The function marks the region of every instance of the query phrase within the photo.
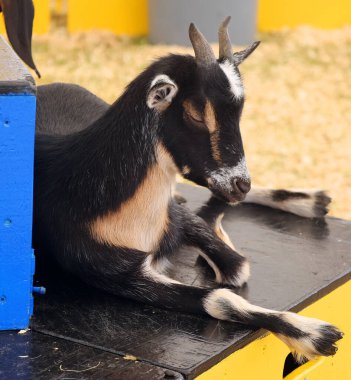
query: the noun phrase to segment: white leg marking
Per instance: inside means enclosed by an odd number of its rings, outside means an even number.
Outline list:
[[[201,257],[203,257],[214,272],[215,274],[215,281],[218,283],[222,283],[222,276],[221,272],[217,266],[204,252],[200,251],[199,253]]]
[[[214,224],[214,230],[217,236],[232,249],[235,250],[235,247],[228,235],[224,229],[222,225],[222,220],[224,216],[224,213],[221,213],[217,218]]]
[[[251,305],[250,303],[240,296],[228,289],[216,289],[209,294],[204,301],[204,307],[207,312],[213,317],[222,320],[229,320],[228,311],[222,308],[220,302],[222,300],[228,301],[237,315],[247,316],[250,312],[266,310],[257,306]]]
[[[154,281],[157,282],[165,284],[179,284],[181,283],[167,276],[162,274],[155,268],[155,264],[153,263],[153,259],[152,255],[148,255],[145,260],[142,266],[142,272],[144,276],[149,278]]]
[[[298,362],[303,362],[307,358],[309,360],[320,354],[314,344],[314,341],[324,338],[320,329],[324,326],[332,326],[326,322],[318,319],[306,317],[294,313],[288,312],[284,312],[280,314],[284,320],[308,335],[308,336],[297,338],[288,337],[281,334],[274,334],[286,343],[293,353]]]
[[[235,277],[235,284],[232,285],[241,286],[247,282],[250,276],[250,265],[248,261],[244,261],[242,266]]]
[[[310,218],[323,216],[324,214],[319,215],[316,209],[316,203],[320,194],[323,194],[325,198],[325,204],[320,206],[327,208],[330,199],[324,192],[319,190],[290,189],[287,191],[296,192],[302,192],[309,196],[309,198],[292,198],[281,201],[276,201],[271,198],[275,190],[257,187],[252,187],[250,191],[242,202],[247,203],[253,203],[262,205],[292,213],[303,217]]]

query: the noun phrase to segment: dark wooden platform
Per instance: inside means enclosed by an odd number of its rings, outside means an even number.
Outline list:
[[[36,297],[32,331],[24,335],[14,333],[0,333],[0,379],[25,378],[29,374],[36,379],[66,378],[93,379],[107,378],[116,379],[192,379],[231,353],[261,335],[263,331],[246,329],[241,326],[208,318],[171,312],[136,303],[100,292],[64,275],[55,268],[51,268],[41,284],[47,287],[47,295]],[[252,276],[247,286],[240,290],[241,294],[257,305],[283,310],[300,310],[320,298],[351,278],[351,222],[328,217],[325,221],[309,220],[260,206],[242,205],[228,208],[223,225],[239,251],[244,253],[251,261]],[[174,277],[188,283],[205,285],[203,267],[197,264],[197,251],[184,247],[177,257]],[[197,209],[209,196],[208,190],[182,185],[179,189],[188,200],[188,207]]]

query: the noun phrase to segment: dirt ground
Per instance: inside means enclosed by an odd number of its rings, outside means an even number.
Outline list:
[[[333,199],[330,214],[351,220],[351,30],[351,26],[329,32],[303,27],[293,30],[286,30],[278,33],[261,35],[262,44],[241,68],[244,79],[247,99],[241,125],[247,159],[254,184],[277,188],[320,188],[328,190]],[[158,57],[170,53],[192,53],[192,50],[176,46],[150,46],[145,40],[127,41],[105,32],[94,32],[70,36],[63,31],[58,30],[46,36],[34,36],[34,57],[43,77],[36,82],[40,84],[55,82],[72,82],[80,84],[110,103],[119,96],[125,87],[141,70]]]

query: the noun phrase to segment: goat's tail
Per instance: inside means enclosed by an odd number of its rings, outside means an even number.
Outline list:
[[[308,218],[323,218],[328,212],[328,207],[332,199],[322,190],[285,190],[281,189],[277,190],[263,188],[253,187],[247,195],[243,203],[254,203],[285,211],[291,213]]]
[[[93,277],[99,281],[95,285],[108,291],[132,299],[159,307],[197,314],[206,314],[214,318],[265,329],[273,333],[280,339],[287,344],[299,362],[320,355],[327,356],[335,354],[337,348],[335,344],[342,337],[342,333],[334,326],[321,320],[304,317],[291,312],[281,312],[267,309],[253,305],[229,289],[224,288],[212,289],[190,286],[183,284],[157,272],[153,266],[151,256],[140,258],[139,265],[127,275],[123,276],[122,283],[120,273],[114,280],[111,276],[111,262],[107,270]],[[101,270],[101,262],[98,269]]]

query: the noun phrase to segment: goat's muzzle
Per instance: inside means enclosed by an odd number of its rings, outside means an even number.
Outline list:
[[[243,201],[251,188],[251,181],[249,177],[244,178],[240,177],[236,177],[224,178],[224,176],[212,175],[207,179],[208,187],[215,196],[227,202],[232,203]]]

